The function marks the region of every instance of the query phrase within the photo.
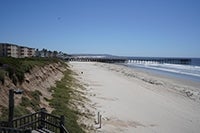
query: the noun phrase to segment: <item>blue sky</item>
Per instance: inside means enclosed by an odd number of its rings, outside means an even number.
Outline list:
[[[86,53],[109,54],[127,56],[179,57],[200,57],[200,0],[0,0],[0,42],[7,42],[41,49],[46,48],[52,50],[62,51],[68,53]]]

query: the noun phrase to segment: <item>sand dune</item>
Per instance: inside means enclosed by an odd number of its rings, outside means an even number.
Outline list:
[[[128,133],[199,133],[200,129],[200,90],[200,83],[194,83],[189,81],[185,81],[162,76],[140,71],[121,66],[111,64],[80,62],[71,62],[71,68],[78,74],[76,77],[86,88],[86,97],[90,99],[94,109],[90,108],[92,113],[93,112],[97,114],[98,110],[102,116],[102,128],[96,130],[95,132],[116,133],[121,133],[119,132]],[[94,127],[99,127],[94,123],[93,123]]]

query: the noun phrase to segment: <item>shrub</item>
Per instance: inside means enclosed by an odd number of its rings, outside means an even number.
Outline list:
[[[5,69],[8,73],[10,79],[12,79],[13,76],[15,72],[14,68],[10,66],[7,66]]]
[[[43,67],[44,66],[53,63],[63,62],[58,59],[50,58],[40,58],[36,57],[30,58],[20,58],[4,57],[0,57],[0,67],[6,71],[8,72],[9,77],[13,82],[16,85],[18,82],[18,80],[20,84],[21,83],[24,81],[25,73],[30,73],[31,69],[35,66]],[[3,77],[4,77],[2,73],[0,73],[0,81],[4,82]]]
[[[16,76],[19,82],[22,83],[24,80],[25,74],[24,76],[25,72],[23,70],[17,69],[15,75],[16,73]]]
[[[40,108],[40,104],[39,106],[40,102],[40,96],[42,95],[40,91],[36,90],[32,92],[28,92],[31,98],[30,99],[24,96],[22,97],[22,101],[20,105],[24,107],[30,107],[35,111],[39,110]]]
[[[71,96],[72,88],[71,88],[66,85],[72,85],[74,81],[73,76],[72,78],[72,73],[70,70],[66,70],[66,71],[62,80],[56,82],[56,87],[54,87],[50,88],[54,90],[53,98],[50,100],[50,104],[55,110],[52,111],[52,114],[59,115],[64,115],[67,119],[65,122],[65,124],[67,128],[70,132],[79,133],[84,133],[83,129],[79,126],[77,122],[78,120],[78,111],[75,111],[69,107],[69,102],[72,97]]]
[[[24,106],[19,105],[15,107],[14,110],[14,117],[19,117],[26,114],[29,114],[30,112],[31,111],[27,110],[25,106]]]
[[[0,80],[3,85],[4,83],[5,77],[5,73],[7,73],[3,70],[0,70]]]
[[[12,83],[13,81],[14,85],[17,85],[17,77],[14,75],[12,78]]]
[[[22,102],[19,104],[23,106],[28,106],[29,104],[29,99],[27,97],[23,96],[22,97]]]

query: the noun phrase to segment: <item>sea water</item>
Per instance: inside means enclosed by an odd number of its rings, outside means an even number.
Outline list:
[[[161,63],[151,62],[150,64],[147,60],[147,62],[133,63],[125,63],[126,66],[138,69],[141,69],[146,71],[150,71],[155,73],[162,74],[169,76],[172,76],[178,78],[189,80],[195,81],[196,82],[200,82],[200,59],[192,59],[192,61],[190,65],[173,64]]]

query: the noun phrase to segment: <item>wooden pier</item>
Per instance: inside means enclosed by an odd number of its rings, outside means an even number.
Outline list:
[[[141,64],[142,63],[147,63],[152,64],[154,63],[161,64],[165,63],[170,64],[177,64],[190,65],[192,59],[188,58],[162,58],[154,57],[156,58],[148,57],[95,57],[93,56],[89,57],[75,56],[71,56],[64,59],[67,61],[71,61],[86,62],[96,62],[113,63],[137,63]]]
[[[126,59],[120,58],[102,58],[90,57],[84,58],[86,57],[72,57],[64,59],[67,61],[71,61],[86,62],[97,62],[112,63],[125,63],[126,61]]]
[[[161,64],[165,63],[170,64],[175,64],[190,65],[192,60],[193,59],[187,58],[156,58],[140,57],[134,57],[127,60],[128,63],[137,63],[142,64],[140,63],[153,64]]]

